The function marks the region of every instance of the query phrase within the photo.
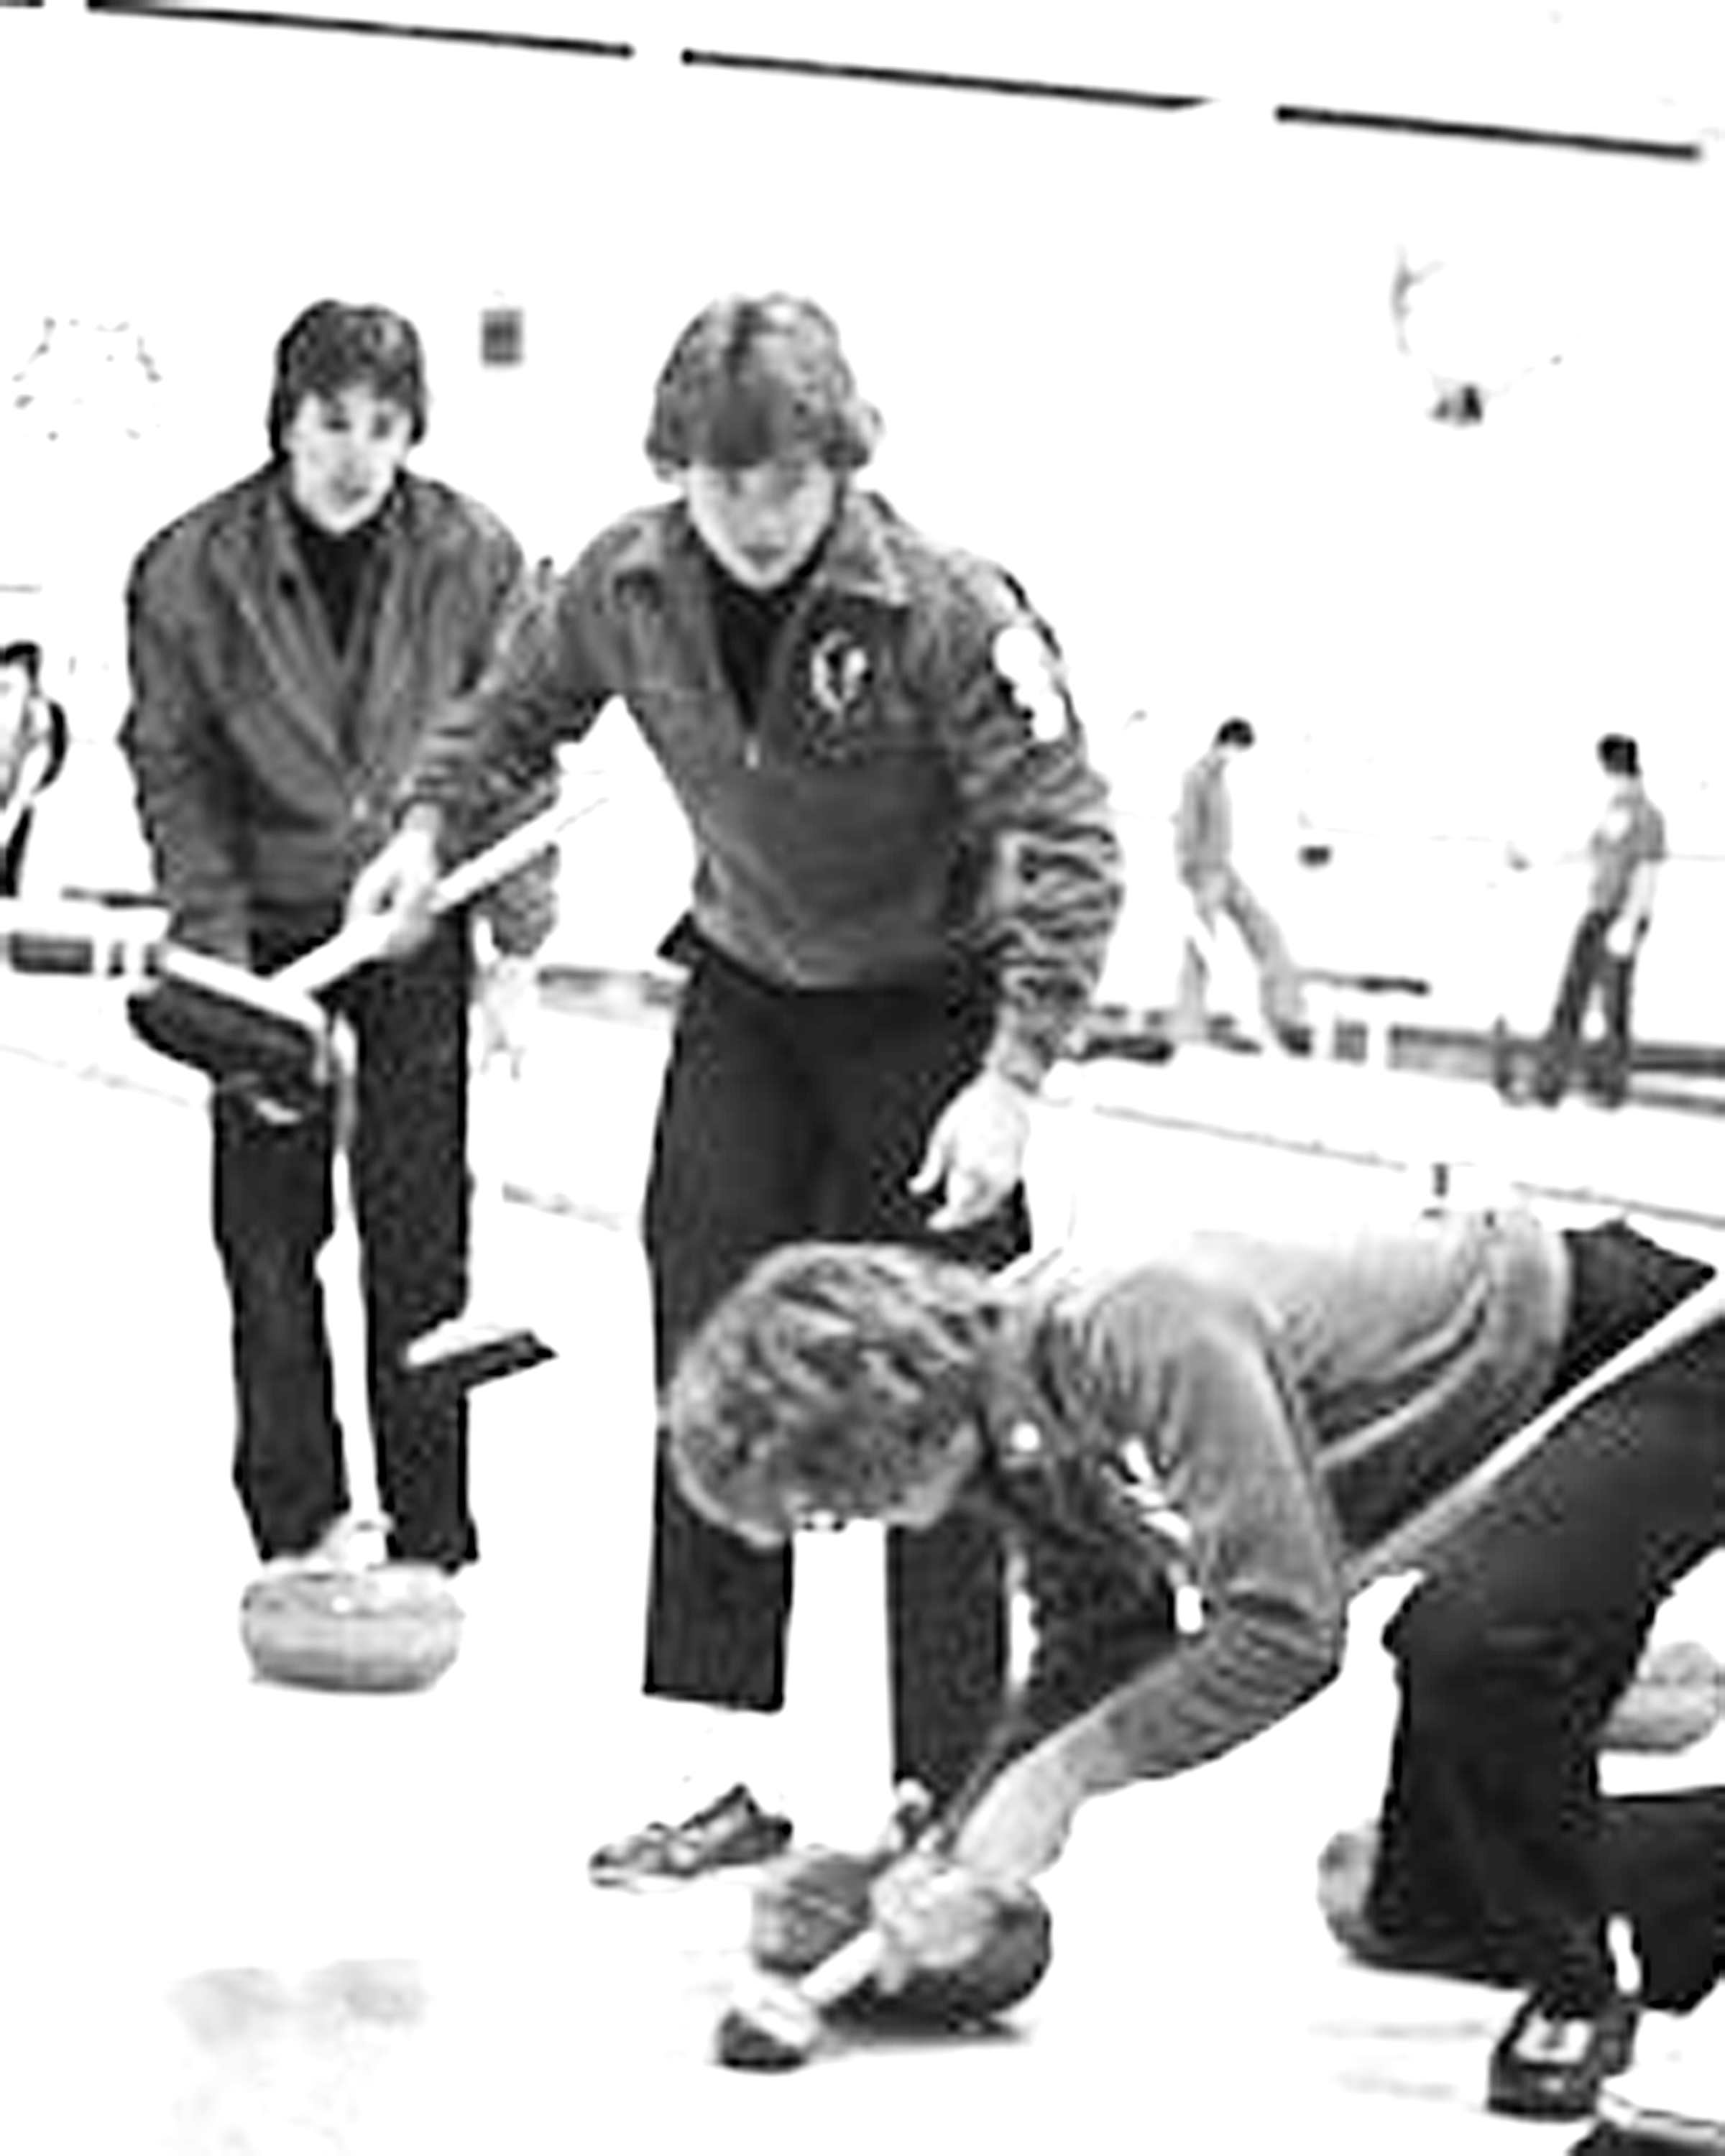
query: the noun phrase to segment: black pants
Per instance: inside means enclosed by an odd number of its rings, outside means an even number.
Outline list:
[[[0,897],[15,898],[21,894],[24,864],[33,823],[33,809],[22,816],[3,847],[0,847]]]
[[[1615,956],[1605,946],[1614,916],[1591,911],[1584,914],[1574,930],[1556,1000],[1538,1056],[1534,1081],[1535,1096],[1546,1101],[1557,1101],[1565,1091],[1580,1050],[1582,1029],[1589,1006],[1597,997],[1604,1021],[1604,1033],[1589,1074],[1589,1086],[1601,1100],[1620,1103],[1626,1095],[1631,1055],[1631,1010],[1635,957]]]
[[[1725,1541],[1725,1329],[1713,1327],[1586,1404],[1507,1484],[1469,1536],[1407,1599],[1384,1635],[1399,1666],[1399,1706],[1370,1913],[1386,1937],[1469,1959],[1500,1979],[1536,1986],[1557,2005],[1586,2010],[1611,1988],[1606,1918],[1630,1917],[1652,2004],[1689,2005],[1725,1966],[1725,1791],[1604,1802],[1597,1758],[1601,1727],[1638,1662],[1661,1603],[1685,1573]],[[1568,1236],[1575,1286],[1558,1391],[1705,1280],[1709,1269],[1617,1226]]]
[[[772,988],[698,946],[682,998],[658,1115],[644,1219],[660,1381],[668,1378],[680,1348],[716,1301],[768,1249],[807,1236],[929,1244],[925,1201],[907,1190],[938,1112],[977,1070],[993,1024],[993,998],[976,979],[863,992],[804,993]],[[1004,1563],[997,1537],[985,1523],[955,1517],[924,1532],[888,1532],[887,1581],[894,1776],[917,1778],[940,1799],[956,1789],[999,1706],[1007,1655]],[[706,1522],[681,1501],[660,1445],[657,1469],[644,1681],[649,1694],[768,1711],[783,1704],[793,1574],[791,1552],[762,1553]],[[1021,1192],[987,1223],[941,1241],[953,1255],[992,1267],[1029,1247],[1029,1214]]]
[[[392,1520],[391,1553],[456,1568],[478,1554],[467,1499],[467,1414],[464,1396],[418,1385],[401,1369],[401,1352],[418,1332],[459,1312],[466,1300],[469,1203],[466,1164],[468,949],[465,919],[446,921],[412,957],[367,968],[331,998],[356,1032],[358,1080],[350,1160],[365,1317],[367,1395],[382,1504]],[[218,1090],[213,1102],[213,1224],[230,1295],[237,1415],[234,1479],[258,1552],[264,1557],[307,1548],[349,1502],[317,1258],[334,1229],[332,1174],[337,1137],[333,1106],[284,1127],[266,1123],[246,1101]],[[267,971],[314,937],[287,934],[258,938],[257,963]]]

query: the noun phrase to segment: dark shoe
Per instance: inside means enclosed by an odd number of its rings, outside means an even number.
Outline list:
[[[722,1868],[756,1864],[782,1852],[792,1839],[793,1825],[786,1816],[765,1811],[741,1783],[678,1825],[654,1822],[640,1831],[601,1847],[589,1860],[589,1875],[594,1885],[634,1886],[691,1879]]]
[[[1594,2116],[1604,2082],[1625,2070],[1632,2057],[1638,2011],[1635,2001],[1616,1992],[1594,2011],[1574,2013],[1548,2005],[1536,1992],[1526,1998],[1491,2054],[1489,2072],[1487,2107],[1497,2112],[1528,2118],[1586,2119]]]

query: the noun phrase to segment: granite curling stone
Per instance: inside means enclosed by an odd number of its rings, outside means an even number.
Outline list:
[[[314,1566],[263,1576],[249,1585],[241,1601],[240,1627],[243,1643],[257,1676],[271,1682],[338,1691],[389,1692],[423,1690],[435,1682],[454,1663],[460,1644],[463,1614],[449,1579],[438,1567],[423,1563],[385,1562],[365,1566]]]
[[[1599,1739],[1601,1750],[1617,1753],[1665,1753],[1683,1750],[1710,1736],[1725,1717],[1725,1668],[1706,1646],[1697,1642],[1681,1640],[1650,1644],[1607,1721]]]
[[[986,1940],[968,1961],[948,1969],[915,1971],[900,1989],[888,1992],[869,1982],[830,2010],[831,2017],[930,2029],[957,2028],[993,2019],[1019,2004],[1043,1979],[1052,1958],[1052,1927],[1046,1903],[1027,1887],[1000,1900],[997,1918]],[[870,1920],[870,1886],[891,1857],[818,1848],[793,1851],[771,1868],[755,1891],[749,1948],[757,1967],[793,1978],[808,1974],[865,1928]]]

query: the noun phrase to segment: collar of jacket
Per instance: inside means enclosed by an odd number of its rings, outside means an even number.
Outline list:
[[[1075,1418],[1066,1388],[1058,1383],[1050,1328],[1059,1274],[1053,1254],[1024,1264],[1004,1289],[985,1378],[983,1420],[988,1452],[1004,1472],[1042,1471],[1086,1453],[1088,1433]]]
[[[1077,1545],[1133,1550],[1170,1582],[1189,1577],[1189,1530],[1167,1498],[1142,1435],[1122,1440],[1110,1430],[1089,1399],[1080,1346],[1060,1307],[1061,1291],[1080,1278],[1067,1253],[1058,1250],[1024,1265],[1004,1306],[988,1377],[983,1452],[966,1491],[968,1503],[997,1524]]]
[[[305,572],[295,542],[283,470],[273,463],[259,468],[236,491],[248,513],[226,519],[216,536],[213,555],[217,567],[234,581],[254,585],[260,578],[274,579],[300,578]],[[403,471],[374,520],[379,553],[392,554],[408,538],[429,536],[418,485],[411,474]]]
[[[410,475],[403,473],[379,515],[376,556],[368,570],[386,613],[377,634],[354,659],[341,659],[312,609],[282,604],[283,598],[305,585],[309,578],[294,540],[282,474],[276,465],[264,465],[237,490],[244,508],[218,531],[212,547],[210,564],[242,616],[249,620],[273,682],[280,714],[331,756],[347,761],[339,717],[346,699],[360,695],[373,711],[386,706],[408,649],[398,611],[407,603],[396,568],[408,542],[429,541],[433,527],[425,521],[424,497]]]
[[[896,516],[879,497],[848,483],[842,486],[835,520],[812,580],[815,588],[856,594],[887,607],[903,608],[911,603],[911,583],[895,542]],[[703,548],[684,504],[680,499],[639,518],[613,563],[614,574],[619,579],[639,574],[663,582],[699,558]]]

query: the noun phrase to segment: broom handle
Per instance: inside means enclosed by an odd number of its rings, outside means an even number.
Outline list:
[[[436,917],[462,906],[536,858],[563,830],[602,803],[591,798],[576,802],[560,801],[503,835],[488,847],[457,865],[439,880],[429,900],[432,915]],[[315,995],[388,952],[395,930],[391,916],[379,913],[350,921],[331,937],[268,977],[274,983],[294,992]]]
[[[1725,1317],[1725,1271],[1712,1276],[1653,1323],[1517,1429],[1466,1476],[1363,1553],[1348,1572],[1349,1592],[1420,1563],[1439,1543],[1469,1522],[1505,1481],[1585,1403]]]
[[[809,2006],[820,2012],[850,1997],[878,1974],[885,1962],[886,1952],[885,1939],[877,1927],[870,1924],[850,1938],[796,1981],[795,1989]]]

